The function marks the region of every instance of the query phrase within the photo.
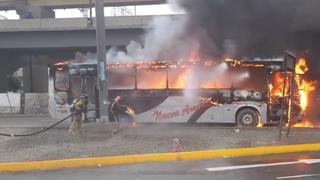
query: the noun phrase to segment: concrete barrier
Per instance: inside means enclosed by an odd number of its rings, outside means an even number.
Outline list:
[[[49,98],[48,93],[25,93],[25,99],[24,114],[48,114],[48,106]]]
[[[22,95],[19,93],[0,93],[0,114],[17,114],[22,112],[23,113],[28,115],[29,114],[39,114],[37,115],[44,114],[48,114],[48,108],[49,98],[48,93],[25,93],[24,96],[24,104],[22,107],[21,102]]]
[[[20,113],[21,103],[21,95],[18,93],[0,93],[0,114],[15,113]]]

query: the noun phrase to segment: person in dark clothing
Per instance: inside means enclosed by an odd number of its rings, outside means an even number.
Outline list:
[[[29,10],[27,15],[26,18],[27,19],[33,19],[34,18],[32,14],[31,10]]]
[[[119,122],[118,115],[121,114],[122,110],[122,107],[120,103],[121,98],[120,96],[116,96],[113,100],[110,105],[110,113],[111,117],[114,122]]]

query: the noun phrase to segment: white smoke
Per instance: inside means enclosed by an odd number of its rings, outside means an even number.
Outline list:
[[[188,99],[192,100],[197,97],[199,96],[199,92],[197,88],[199,87],[203,87],[203,85],[207,85],[207,87],[214,88],[229,88],[233,86],[235,84],[240,83],[249,78],[250,75],[248,71],[242,72],[238,72],[235,74],[230,73],[227,62],[223,62],[221,63],[213,66],[209,68],[202,68],[204,67],[198,68],[193,68],[190,74],[188,74],[186,85],[186,89],[184,91],[184,96]],[[190,89],[195,89],[191,92]]]
[[[208,69],[200,68],[193,68],[192,71],[188,77],[187,84],[187,88],[198,87],[202,84],[211,83],[221,83],[221,78],[223,78],[228,69],[228,65],[224,62],[222,63],[221,63]]]
[[[184,97],[185,97],[190,100],[194,100],[193,99],[198,97],[199,95],[199,91],[197,87],[201,87],[201,85],[208,83],[212,84],[217,83],[221,83],[221,81],[227,72],[228,68],[228,65],[224,62],[219,64],[208,69],[200,68],[193,68],[191,73],[188,76],[187,81],[186,88],[184,91]],[[196,88],[192,91],[188,90],[191,88]]]
[[[240,73],[236,73],[238,74],[232,78],[233,83],[239,83],[245,80],[246,79],[248,79],[250,75],[249,76],[249,72],[244,72]]]
[[[200,52],[205,45],[199,42],[205,42],[206,48],[214,51],[215,44],[209,40],[207,32],[205,30],[194,33],[188,32],[188,27],[190,24],[190,20],[188,15],[180,15],[176,16],[155,16],[146,29],[146,32],[141,42],[132,41],[126,46],[124,50],[120,50],[116,47],[113,47],[108,50],[106,56],[108,64],[117,63],[134,63],[142,61],[181,60],[181,59],[188,60],[191,53],[196,52],[198,56],[193,60],[201,61],[201,56]],[[233,82],[240,82],[249,77],[249,73],[240,73],[234,77],[230,77],[228,73],[228,66],[225,62],[214,65],[210,68],[196,67],[192,68],[191,71],[187,77],[186,88],[190,88],[201,87],[202,84],[217,84],[217,86],[221,87],[221,83],[226,88],[231,86]],[[224,40],[224,46],[225,56],[232,56],[236,54],[236,50],[237,48],[235,44],[231,39]],[[176,1],[169,1],[171,6],[176,9],[180,8]],[[87,56],[88,61],[96,60],[96,57],[91,54]]]
[[[197,51],[201,58],[201,52],[203,48],[208,49],[213,52],[217,51],[215,43],[210,41],[207,31],[203,30],[199,30],[196,32],[190,32],[190,18],[187,14],[181,15],[185,13],[184,8],[175,0],[168,0],[171,9],[182,14],[178,15],[154,16],[154,17],[145,30],[146,31],[140,42],[130,41],[128,45],[123,50],[116,47],[113,47],[108,50],[106,56],[108,64],[117,63],[133,63],[141,61],[151,61],[174,60],[187,59],[191,51]],[[225,56],[232,57],[236,51],[235,43],[231,39],[227,39],[224,43]]]
[[[131,63],[139,61],[147,61],[168,60],[185,58],[189,53],[192,49],[193,42],[193,38],[188,35],[186,26],[188,22],[188,16],[181,16],[169,15],[167,16],[155,16],[146,29],[146,32],[142,41],[142,44],[132,41],[126,46],[125,50],[120,50],[113,48],[107,51],[107,59],[108,63],[125,63]],[[171,4],[173,7],[177,8],[177,5]]]

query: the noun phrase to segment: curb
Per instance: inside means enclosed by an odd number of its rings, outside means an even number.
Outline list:
[[[69,168],[74,168],[95,167],[117,165],[133,164],[140,163],[147,163],[180,161],[193,160],[205,160],[210,159],[232,157],[249,156],[260,155],[277,154],[286,153],[303,152],[320,151],[320,144],[302,144],[300,145],[270,146],[264,147],[247,148],[214,150],[200,151],[185,152],[173,153],[151,154],[136,155],[116,156],[89,158],[71,159],[29,162],[7,163],[0,163],[0,172],[17,172],[28,171],[47,170],[51,170]]]

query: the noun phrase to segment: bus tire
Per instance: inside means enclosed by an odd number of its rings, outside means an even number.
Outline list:
[[[248,109],[243,109],[238,112],[236,117],[237,123],[238,126],[243,127],[256,127],[258,125],[259,121],[259,116],[257,112],[257,111],[250,109],[246,108]]]

